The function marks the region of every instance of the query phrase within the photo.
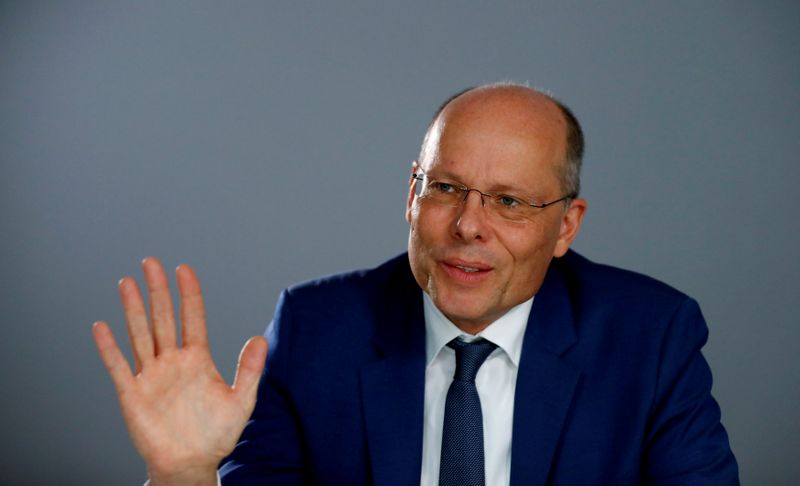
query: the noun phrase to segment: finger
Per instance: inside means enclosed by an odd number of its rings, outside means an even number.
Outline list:
[[[127,361],[120,351],[112,334],[107,324],[102,321],[94,322],[93,329],[93,337],[101,358],[110,375],[119,395],[121,395],[130,385],[133,379],[130,367]]]
[[[204,304],[200,283],[192,268],[187,265],[179,265],[176,270],[176,275],[181,301],[181,328],[182,342],[184,346],[201,346],[208,347],[207,331]]]
[[[262,336],[257,336],[249,339],[243,348],[240,354],[233,386],[234,390],[250,413],[255,403],[257,390],[259,381],[265,362],[268,346],[267,340]]]
[[[128,333],[133,351],[137,373],[141,371],[143,366],[147,366],[154,358],[154,344],[148,326],[147,317],[140,291],[134,279],[125,276],[117,285],[126,319]]]
[[[173,307],[167,277],[159,260],[153,257],[146,257],[142,263],[149,293],[151,320],[155,345],[155,353],[158,354],[176,347],[176,333]]]

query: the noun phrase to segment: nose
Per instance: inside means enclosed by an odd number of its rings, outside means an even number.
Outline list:
[[[470,194],[473,192],[477,193],[478,197],[480,198],[481,206],[485,206],[485,202],[483,198],[484,194],[477,189],[471,188],[467,188],[462,203],[466,204],[468,200]]]
[[[467,242],[475,240],[485,240],[488,232],[488,228],[486,222],[486,212],[484,206],[483,196],[478,190],[471,190],[467,192],[464,200],[458,209],[457,219],[455,223],[455,236]],[[475,197],[470,196],[475,192]]]

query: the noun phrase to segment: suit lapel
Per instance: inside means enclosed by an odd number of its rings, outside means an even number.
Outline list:
[[[375,343],[379,358],[363,367],[361,371],[362,398],[372,479],[375,485],[401,485],[418,483],[420,479],[424,404],[425,353],[424,326],[421,291],[414,280],[406,263],[401,268],[384,295],[379,298],[376,314],[379,323]]]
[[[580,374],[560,357],[576,340],[573,318],[566,285],[557,269],[559,262],[553,261],[543,284],[535,298],[525,334],[516,385],[513,434],[512,440],[511,485],[537,485],[546,483],[562,429]]]

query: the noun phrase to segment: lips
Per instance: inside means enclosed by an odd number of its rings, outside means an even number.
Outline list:
[[[492,266],[482,262],[461,260],[462,259],[447,259],[440,262],[440,266],[445,272],[449,276],[458,282],[466,284],[474,284],[483,282],[489,276],[493,269]]]

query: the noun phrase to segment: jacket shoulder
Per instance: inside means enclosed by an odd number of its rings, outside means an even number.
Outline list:
[[[403,253],[388,260],[372,268],[361,269],[324,276],[293,285],[286,289],[285,293],[292,298],[302,300],[306,306],[312,306],[316,302],[327,305],[332,300],[362,299],[372,297],[381,290],[396,284],[396,280],[402,278],[406,273],[410,273],[407,254]]]
[[[663,282],[647,275],[605,264],[596,263],[574,251],[570,250],[564,256],[553,261],[553,268],[566,282],[569,289],[584,296],[592,295],[607,299],[641,299],[663,301],[683,302],[690,298],[686,294]]]

